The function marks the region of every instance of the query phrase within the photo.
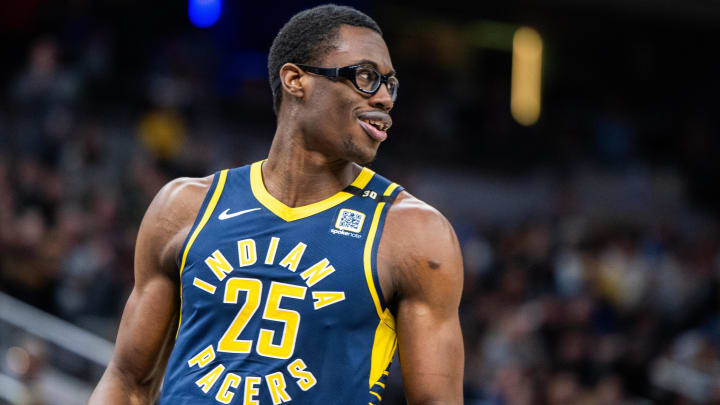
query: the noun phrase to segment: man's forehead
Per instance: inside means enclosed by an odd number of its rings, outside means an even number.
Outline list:
[[[387,46],[379,33],[367,28],[344,25],[340,27],[338,39],[336,41],[336,48],[325,57],[326,63],[335,66],[344,66],[357,63],[361,61],[369,61],[377,65],[377,68],[383,73],[393,70],[392,64]]]

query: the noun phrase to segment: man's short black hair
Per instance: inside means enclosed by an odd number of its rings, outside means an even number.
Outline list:
[[[279,70],[286,63],[313,64],[335,49],[340,25],[347,25],[367,28],[375,31],[382,35],[382,31],[375,21],[365,14],[351,7],[329,4],[316,7],[297,13],[284,25],[275,38],[270,49],[268,61],[269,80],[273,95],[273,107],[277,116],[282,99],[282,90],[279,77]]]

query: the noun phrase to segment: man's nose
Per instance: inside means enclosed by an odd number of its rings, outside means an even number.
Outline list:
[[[375,108],[381,109],[388,112],[393,108],[394,104],[392,97],[390,94],[388,85],[382,82],[377,92],[369,99],[371,105]]]

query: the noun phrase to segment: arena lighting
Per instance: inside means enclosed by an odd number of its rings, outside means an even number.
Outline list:
[[[528,126],[535,124],[540,116],[541,97],[542,51],[543,46],[541,37],[534,29],[527,27],[520,27],[515,32],[513,39],[512,74],[511,85],[511,113],[514,119],[521,125]]]
[[[222,6],[222,0],[188,0],[188,17],[193,25],[199,28],[206,28],[210,27],[216,23],[220,17]]]

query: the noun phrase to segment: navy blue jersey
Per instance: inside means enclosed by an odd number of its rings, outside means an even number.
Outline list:
[[[289,207],[270,195],[263,184],[260,161],[251,165],[217,172],[196,220],[184,244],[179,260],[181,287],[181,315],[175,345],[167,366],[160,404],[278,404],[291,401],[298,404],[377,404],[381,399],[389,366],[397,345],[393,316],[385,306],[378,279],[376,257],[385,217],[390,204],[402,188],[365,167],[348,188],[327,199],[303,207]]]

